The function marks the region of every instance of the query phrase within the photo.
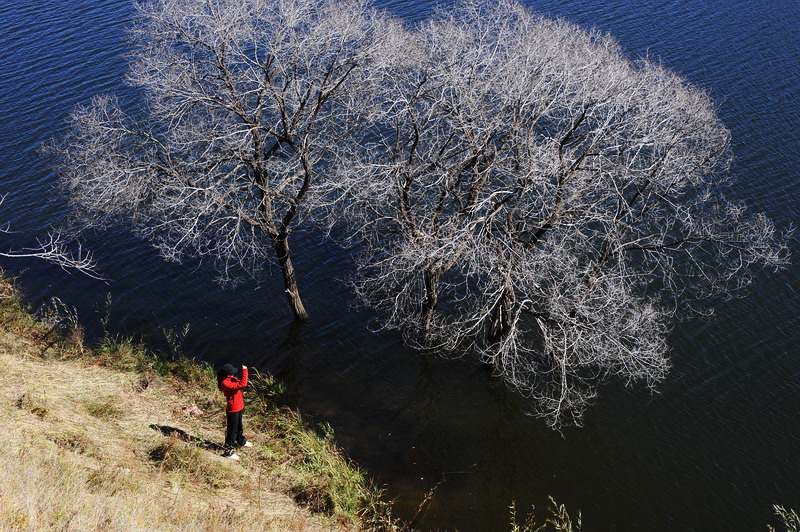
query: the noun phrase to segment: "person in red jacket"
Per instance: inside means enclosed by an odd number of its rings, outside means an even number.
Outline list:
[[[251,443],[246,440],[243,434],[242,416],[244,405],[242,390],[248,383],[248,366],[242,366],[242,378],[235,378],[236,368],[230,364],[224,364],[218,375],[218,382],[219,388],[226,397],[226,418],[227,424],[225,444],[226,456],[237,461],[239,457],[234,451],[234,447],[252,447]]]

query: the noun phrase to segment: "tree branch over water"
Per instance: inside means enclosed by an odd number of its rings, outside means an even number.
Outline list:
[[[41,259],[59,266],[66,271],[75,270],[94,279],[104,281],[108,280],[102,276],[90,250],[85,250],[80,242],[74,242],[59,232],[48,232],[44,238],[37,239],[37,247],[10,249],[6,252],[0,252],[0,257],[13,258],[34,258]],[[7,234],[13,233],[9,226],[0,228],[0,232]],[[0,205],[5,202],[7,196],[0,196]]]

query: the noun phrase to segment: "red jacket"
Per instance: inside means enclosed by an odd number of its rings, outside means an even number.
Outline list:
[[[238,412],[244,408],[243,396],[241,390],[247,386],[248,382],[248,367],[242,368],[242,378],[238,379],[234,377],[226,377],[220,384],[220,388],[227,399],[226,412],[231,413]]]

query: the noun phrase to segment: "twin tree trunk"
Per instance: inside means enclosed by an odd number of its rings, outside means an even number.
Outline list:
[[[495,363],[493,354],[511,330],[511,326],[509,313],[512,302],[512,295],[509,289],[504,289],[490,313],[487,329],[487,339],[490,347],[483,357],[483,363],[490,367]],[[422,315],[421,327],[419,339],[420,343],[423,347],[429,347],[431,330],[434,324],[435,314],[439,299],[439,285],[443,272],[439,270],[428,269],[424,271],[423,277],[425,292],[425,297],[421,311]]]
[[[273,246],[283,275],[284,287],[287,299],[294,315],[296,320],[307,320],[309,317],[304,307],[300,297],[288,242],[288,234],[283,234],[273,238]]]

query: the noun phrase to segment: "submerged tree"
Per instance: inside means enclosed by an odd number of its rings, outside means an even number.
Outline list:
[[[67,138],[52,146],[59,158],[66,186],[93,226],[123,220],[131,222],[139,234],[153,241],[165,258],[210,257],[216,262],[224,282],[243,272],[257,277],[269,261],[277,261],[282,271],[286,295],[296,318],[307,318],[298,288],[289,247],[289,235],[301,212],[307,195],[352,122],[346,115],[358,110],[359,92],[376,70],[368,68],[377,49],[387,48],[394,32],[392,21],[358,1],[286,0],[154,0],[140,6],[131,31],[133,50],[128,80],[142,104],[127,114],[114,96],[100,96],[73,113]]]
[[[422,348],[475,354],[516,389],[533,397],[536,410],[554,425],[579,421],[600,380],[613,375],[654,386],[668,371],[666,335],[671,320],[708,307],[715,298],[732,296],[751,282],[756,267],[781,267],[787,260],[785,245],[769,220],[722,196],[729,179],[729,137],[706,94],[650,60],[628,61],[612,37],[532,15],[514,1],[471,1],[410,32],[362,3],[315,0],[155,0],[142,6],[132,30],[133,49],[129,79],[142,104],[128,114],[112,96],[102,96],[74,112],[66,140],[52,147],[61,160],[66,185],[93,225],[127,219],[168,258],[213,257],[224,281],[241,271],[257,275],[271,259],[280,265],[288,300],[296,317],[305,319],[289,250],[289,233],[304,210],[331,213],[332,224],[347,223],[351,242],[362,252],[353,286],[363,302],[381,311],[385,327],[401,329],[409,342]]]
[[[351,241],[363,250],[354,283],[362,302],[381,311],[383,326],[402,330],[410,343],[425,348],[476,354],[512,386],[534,399],[535,410],[556,427],[565,422],[578,423],[600,380],[613,375],[655,386],[668,372],[666,336],[672,319],[703,308],[709,298],[732,296],[751,281],[754,267],[779,267],[787,262],[786,249],[770,221],[721,195],[728,182],[729,133],[720,122],[706,93],[649,60],[630,61],[611,37],[566,23],[537,17],[513,2],[468,2],[406,35],[406,56],[373,85],[370,108],[352,110],[363,120],[355,138],[345,144],[350,150],[319,200],[335,218],[349,221]]]

